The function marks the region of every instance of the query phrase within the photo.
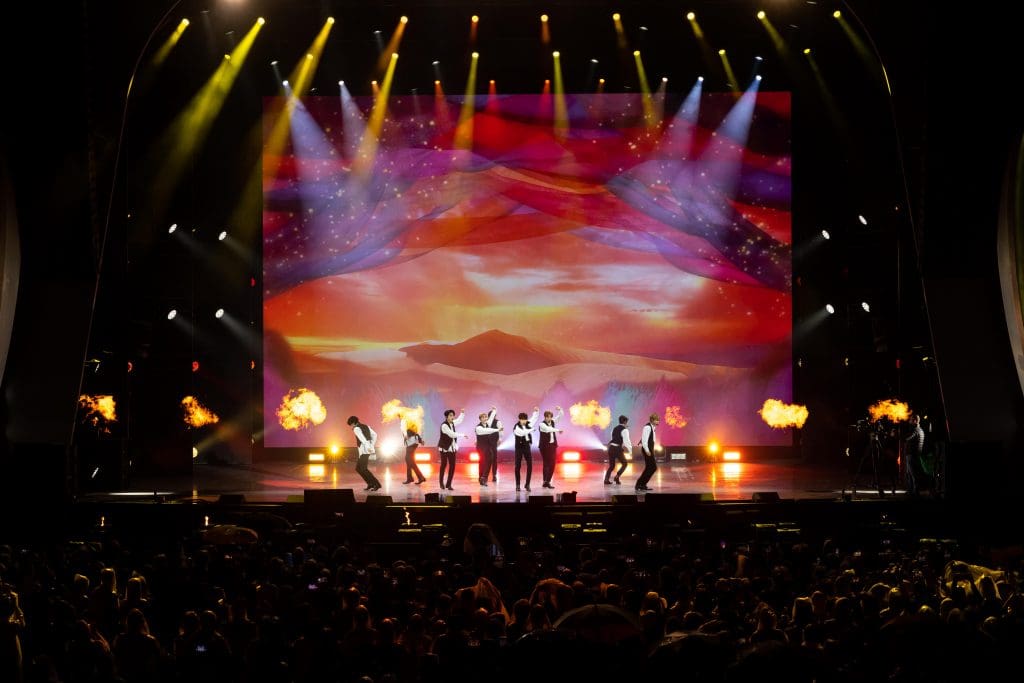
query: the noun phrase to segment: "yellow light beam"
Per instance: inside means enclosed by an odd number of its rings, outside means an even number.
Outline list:
[[[694,12],[688,12],[686,16],[692,30],[700,48],[701,53],[707,67],[711,70],[717,70],[718,61],[715,58],[714,53],[704,33]]]
[[[331,30],[335,22],[333,16],[328,18],[314,39],[306,53],[293,68],[289,76],[290,91],[283,105],[273,114],[274,122],[267,137],[263,158],[271,161],[263,167],[263,177],[275,177],[277,168],[273,160],[278,160],[290,133],[290,118],[296,102],[305,94],[311,83]]]
[[[739,92],[738,82],[736,78],[727,54],[725,49],[720,49],[718,52],[720,59],[726,74],[728,84],[734,92]]]
[[[544,46],[550,45],[551,36],[550,33],[549,18],[547,14],[542,14],[540,18],[541,22],[541,41]]]
[[[408,22],[407,16],[402,16],[392,34],[391,38],[381,54],[378,60],[375,73],[380,74],[384,72],[389,65],[390,55],[394,54],[398,52],[405,28]]]
[[[382,130],[386,114],[389,94],[398,58],[398,53],[391,53],[390,62],[375,97],[373,108],[365,129],[353,169],[357,176],[364,178],[368,176],[372,170],[378,148],[380,134]]]
[[[224,56],[216,70],[169,126],[158,144],[158,157],[160,165],[159,177],[152,190],[154,215],[160,215],[178,182],[185,167],[197,149],[201,147],[224,103],[264,22],[262,18],[257,20],[231,53]]]
[[[875,59],[875,56],[864,41],[847,21],[840,11],[836,10],[832,15],[836,18],[848,39],[853,46],[858,56],[864,63],[869,72],[873,72],[880,67],[887,92],[891,97],[892,93],[891,84],[886,70],[883,64]]]
[[[473,119],[475,111],[475,104],[476,84],[479,56],[479,52],[473,52],[471,56],[471,62],[465,90],[465,96],[462,104],[454,138],[454,145],[457,150],[471,150],[473,139]]]
[[[612,17],[616,33],[617,44],[620,50],[625,50],[627,47],[627,41],[620,13],[614,13]]]
[[[641,54],[639,50],[635,50],[633,54],[641,89],[641,99],[645,124],[649,129],[657,125],[657,124],[651,92],[642,59]]]
[[[553,51],[554,85],[554,132],[556,139],[563,140],[567,139],[568,133],[569,125],[563,78],[560,59],[560,51]]]
[[[763,26],[768,34],[777,52],[787,65],[791,67],[791,54],[789,48],[784,39],[775,28],[768,17],[763,12],[758,15],[760,22]]]
[[[183,18],[174,31],[168,37],[154,55],[151,61],[151,66],[157,67],[161,65],[178,42],[184,32],[190,24],[188,18]]]

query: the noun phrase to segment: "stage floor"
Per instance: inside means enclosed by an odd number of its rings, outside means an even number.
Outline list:
[[[576,502],[611,502],[614,494],[635,494],[634,485],[641,468],[629,463],[619,485],[603,485],[605,463],[586,462],[558,463],[552,482],[554,489],[543,489],[539,465],[535,463],[530,491],[516,491],[513,463],[499,462],[498,481],[482,486],[478,483],[476,463],[457,464],[452,491],[441,491],[437,479],[437,464],[419,464],[426,480],[422,485],[405,484],[405,465],[371,463],[371,469],[383,485],[377,493],[364,491],[365,485],[350,462],[331,462],[320,465],[289,462],[263,463],[251,466],[195,465],[193,476],[133,481],[128,488],[151,496],[154,491],[214,500],[223,494],[243,494],[248,503],[286,503],[290,496],[301,496],[305,489],[353,489],[357,500],[364,500],[367,495],[389,495],[397,503],[423,503],[425,493],[440,492],[444,495],[469,495],[474,503],[525,503],[530,495],[556,495],[576,491]],[[650,483],[651,493],[685,493],[708,494],[716,501],[749,501],[755,492],[776,492],[781,499],[840,500],[845,491],[851,491],[853,480],[841,462],[831,468],[794,461],[775,461],[762,463],[661,463]],[[871,489],[870,475],[861,475],[854,495],[859,498],[879,498],[878,492]],[[905,495],[898,486],[896,496]],[[887,482],[886,494],[893,492]]]

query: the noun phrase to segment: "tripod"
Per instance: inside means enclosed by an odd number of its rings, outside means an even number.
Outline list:
[[[880,434],[873,430],[868,433],[868,441],[864,448],[851,484],[849,488],[853,497],[857,495],[857,486],[866,462],[870,462],[872,478],[872,488],[876,489],[880,496],[885,496],[879,472],[882,456],[882,448]]]

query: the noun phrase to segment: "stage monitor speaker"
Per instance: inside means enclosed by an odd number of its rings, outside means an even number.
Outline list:
[[[565,492],[558,494],[557,498],[557,502],[561,504],[576,504],[576,499],[577,493],[575,490],[570,492]]]
[[[424,503],[429,504],[439,504],[442,502],[440,493],[436,492],[425,493],[424,499]]]
[[[331,517],[336,513],[350,508],[356,502],[353,489],[305,489],[304,494],[305,508],[309,516],[321,519]]]
[[[705,502],[705,495],[711,494],[689,493],[650,493],[645,496],[644,504],[667,505],[690,505]]]
[[[393,497],[389,495],[368,495],[365,502],[370,505],[389,505],[393,503]]]
[[[555,500],[553,495],[529,495],[528,498],[528,503],[545,505],[549,505],[554,504],[554,500]]]
[[[222,505],[244,505],[246,501],[244,494],[221,494],[217,500],[217,504]]]
[[[778,493],[773,491],[769,491],[765,492],[754,492],[752,495],[752,502],[757,503],[776,503],[780,502],[780,497]]]
[[[457,505],[470,505],[472,501],[471,496],[467,495],[448,495],[445,500],[448,504]]]
[[[635,494],[614,494],[612,497],[613,504],[634,504],[638,503],[638,496]]]

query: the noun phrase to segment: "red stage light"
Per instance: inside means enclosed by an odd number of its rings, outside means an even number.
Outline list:
[[[581,455],[579,451],[564,451],[562,454],[562,458],[563,462],[579,462],[581,459]]]
[[[722,456],[724,461],[739,461],[741,458],[741,453],[738,451],[725,451]]]
[[[431,458],[429,452],[423,452],[417,451],[414,455],[414,461],[422,463],[425,462],[430,462]]]
[[[191,367],[192,368],[192,372],[198,372],[200,368],[200,363],[197,361],[193,361]]]
[[[480,461],[480,457],[478,452],[475,451],[470,453],[469,457],[469,461],[472,462],[478,462]]]

